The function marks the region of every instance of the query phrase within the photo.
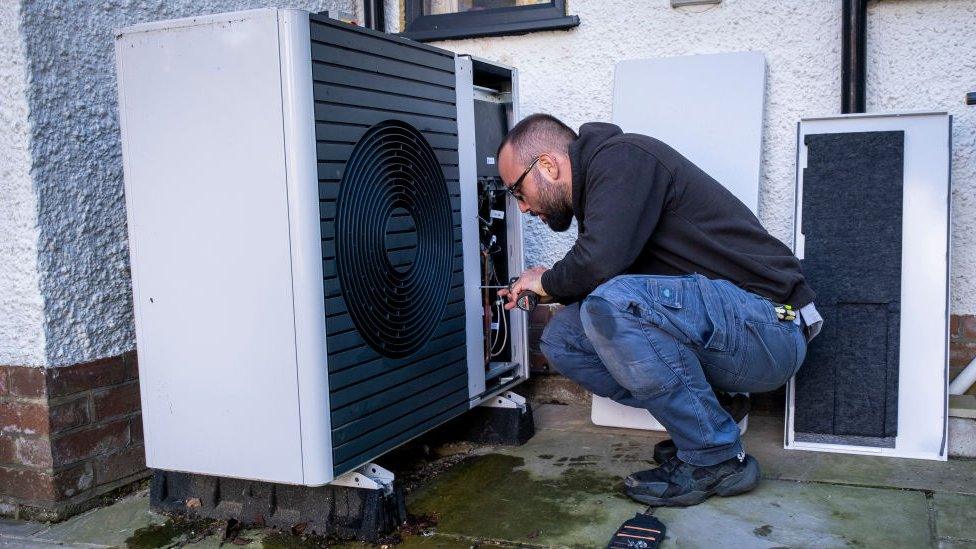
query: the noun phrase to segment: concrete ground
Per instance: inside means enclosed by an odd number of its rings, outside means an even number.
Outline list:
[[[765,479],[753,493],[731,498],[714,498],[697,507],[653,511],[668,527],[665,547],[925,547],[976,549],[976,461],[954,460],[945,463],[782,450],[782,420],[775,418],[752,416],[745,442],[747,450],[759,459]],[[420,485],[408,495],[408,512],[431,520],[403,537],[402,548],[464,548],[480,546],[557,547],[603,547],[621,522],[646,508],[621,495],[622,477],[631,471],[651,467],[652,448],[660,434],[592,426],[584,407],[548,404],[536,407],[537,435],[522,447],[464,447],[471,455]],[[54,525],[0,520],[0,548],[65,546],[72,547],[142,547],[177,546],[191,539],[193,547],[220,547],[221,532],[196,532],[149,511],[147,494],[144,490],[111,505]],[[297,549],[316,546],[314,540],[261,530],[248,530],[240,533],[236,546]],[[355,542],[340,547],[363,547]]]

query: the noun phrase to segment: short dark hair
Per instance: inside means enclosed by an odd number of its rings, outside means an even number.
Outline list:
[[[550,152],[560,152],[568,155],[568,146],[577,139],[577,134],[568,126],[552,115],[539,113],[531,115],[525,118],[512,127],[501,143],[498,149],[498,156],[506,145],[510,144],[520,163],[527,164],[539,155]]]

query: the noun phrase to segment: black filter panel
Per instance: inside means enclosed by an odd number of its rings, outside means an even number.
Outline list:
[[[454,62],[451,52],[312,15],[310,25],[316,128],[334,472],[337,476],[467,410],[468,401]]]
[[[892,447],[897,431],[898,370],[900,318],[904,133],[896,131],[806,135],[807,165],[803,172],[802,231],[805,237],[804,274],[817,293],[816,306],[826,321],[822,334],[811,343],[804,364],[796,376],[795,425],[796,440]]]
[[[498,147],[505,136],[508,128],[506,105],[502,103],[479,100],[474,100],[474,110],[476,133],[476,148],[478,172],[478,177],[498,177],[498,169],[496,156]]]

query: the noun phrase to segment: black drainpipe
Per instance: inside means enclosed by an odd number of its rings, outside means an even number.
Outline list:
[[[384,4],[383,0],[364,0],[363,4],[364,12],[364,26],[371,29],[377,30],[381,32],[385,32]]]
[[[866,53],[866,18],[867,0],[843,0],[842,21],[842,113],[865,113]]]

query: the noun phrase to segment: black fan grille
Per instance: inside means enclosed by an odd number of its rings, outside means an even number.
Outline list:
[[[405,122],[392,120],[378,123],[369,129],[356,145],[345,167],[336,204],[336,258],[339,276],[349,314],[364,340],[379,353],[392,358],[408,356],[426,343],[440,322],[445,307],[450,286],[454,247],[450,198],[439,163],[432,148],[420,132]]]

